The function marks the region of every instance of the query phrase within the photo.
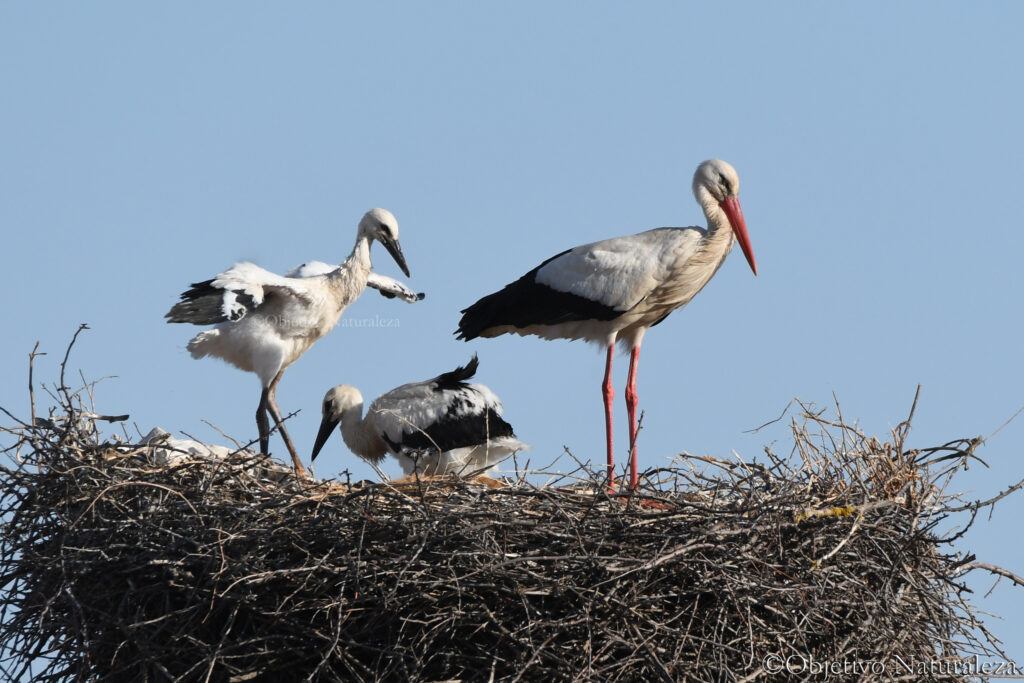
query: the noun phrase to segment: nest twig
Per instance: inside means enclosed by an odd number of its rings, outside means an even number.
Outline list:
[[[453,479],[351,485],[299,481],[265,457],[239,451],[226,458],[193,457],[159,465],[153,446],[102,437],[94,413],[61,383],[50,417],[3,428],[14,440],[8,465],[0,468],[0,577],[0,672],[10,680],[62,681],[439,680],[717,681],[805,679],[765,667],[767,658],[889,663],[888,678],[904,676],[898,662],[939,663],[913,680],[967,680],[953,665],[974,656],[1005,658],[969,601],[962,574],[976,568],[1019,581],[1015,574],[954,552],[941,530],[954,510],[971,520],[978,510],[945,493],[950,478],[974,453],[981,439],[966,439],[919,451],[906,448],[907,421],[885,443],[807,406],[793,424],[793,449],[784,457],[767,450],[762,463],[687,456],[670,468],[650,471],[639,492],[610,497],[600,476],[582,469],[544,487],[532,486],[530,477],[496,488]]]

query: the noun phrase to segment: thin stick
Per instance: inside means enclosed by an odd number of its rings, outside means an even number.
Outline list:
[[[33,379],[34,371],[34,362],[36,357],[42,355],[47,355],[38,351],[40,342],[37,340],[29,356],[28,387],[30,398],[31,422],[30,424],[34,426],[36,423],[36,406],[34,392],[34,383]]]

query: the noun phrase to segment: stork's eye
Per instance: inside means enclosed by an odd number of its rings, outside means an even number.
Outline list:
[[[727,195],[732,195],[732,189],[730,181],[722,174],[719,174],[719,180],[721,184],[725,190]]]

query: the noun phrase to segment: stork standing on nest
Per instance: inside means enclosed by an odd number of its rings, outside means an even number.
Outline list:
[[[757,270],[738,197],[739,179],[732,165],[720,160],[709,160],[698,165],[691,188],[707,219],[708,227],[662,228],[579,246],[552,257],[511,284],[464,309],[456,335],[465,340],[504,334],[535,335],[548,339],[583,339],[608,348],[602,389],[606,427],[608,479],[614,487],[611,367],[616,342],[631,353],[625,396],[629,422],[630,486],[637,486],[636,415],[637,402],[636,375],[641,342],[647,330],[690,301],[710,281],[737,240],[755,276]]]
[[[262,390],[256,416],[261,452],[268,453],[270,431],[267,411],[271,415],[292,458],[297,473],[305,476],[305,471],[285,427],[275,396],[276,388],[285,370],[337,324],[345,308],[362,294],[371,272],[370,245],[375,240],[383,244],[407,277],[410,273],[398,241],[398,224],[394,216],[385,209],[375,208],[365,214],[359,224],[356,242],[351,254],[341,265],[323,274],[302,278],[282,277],[250,263],[240,263],[210,280],[193,284],[165,316],[169,322],[217,326],[196,336],[186,345],[193,358],[218,357],[244,371],[255,373],[260,379]]]
[[[423,475],[452,474],[463,476],[484,474],[497,463],[518,451],[530,448],[515,437],[512,426],[502,418],[503,408],[497,396],[485,385],[467,383],[478,369],[478,359],[475,355],[467,365],[426,381],[403,385],[380,396],[370,404],[365,419],[363,415],[363,397],[356,388],[343,384],[330,389],[325,396],[322,406],[323,417],[312,453],[314,460],[338,424],[344,441],[351,451],[376,466],[388,452],[395,456],[407,476],[416,473]]]

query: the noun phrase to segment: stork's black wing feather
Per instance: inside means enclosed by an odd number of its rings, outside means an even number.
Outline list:
[[[480,336],[491,328],[509,326],[521,329],[536,325],[547,325],[586,320],[612,320],[623,313],[612,307],[576,294],[555,289],[536,280],[538,271],[552,261],[572,250],[566,250],[546,260],[535,268],[501,290],[484,297],[462,311],[463,315],[455,334],[458,339],[470,340]]]

